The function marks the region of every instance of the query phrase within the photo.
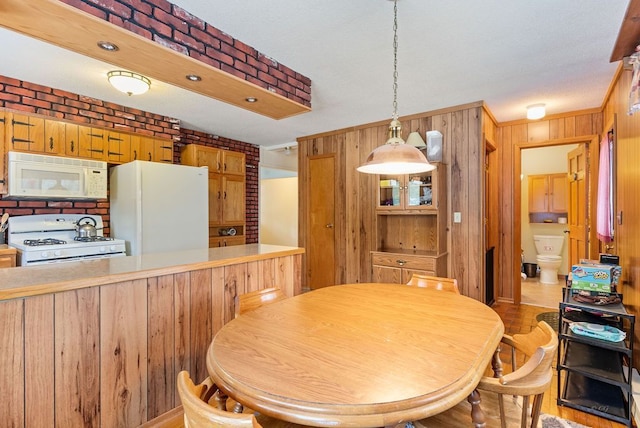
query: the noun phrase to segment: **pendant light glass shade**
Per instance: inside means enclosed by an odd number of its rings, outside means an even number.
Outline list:
[[[116,89],[129,95],[129,96],[143,94],[149,90],[151,82],[148,78],[139,74],[123,70],[109,71],[107,75],[110,84]]]
[[[381,174],[390,175],[413,174],[435,170],[435,166],[429,163],[424,154],[417,147],[405,143],[401,136],[401,125],[398,119],[397,106],[397,0],[394,0],[394,41],[393,45],[394,59],[393,89],[394,93],[393,102],[393,118],[389,127],[389,138],[385,144],[373,150],[368,156],[364,164],[358,167],[357,171],[370,174]],[[426,145],[418,133],[414,133],[422,143],[422,147]]]
[[[378,147],[371,152],[364,163],[356,169],[361,173],[395,175],[420,173],[434,170],[435,166],[429,163],[423,153],[414,146],[406,144],[400,136],[401,127],[400,122],[394,119],[391,123],[389,129],[389,133],[390,137],[384,145]]]

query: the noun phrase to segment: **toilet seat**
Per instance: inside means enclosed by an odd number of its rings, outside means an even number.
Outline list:
[[[552,255],[538,255],[537,258],[538,261],[550,261],[548,262],[558,261],[562,259],[562,256]]]

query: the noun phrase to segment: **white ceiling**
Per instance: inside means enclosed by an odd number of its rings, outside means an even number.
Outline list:
[[[393,2],[386,0],[174,0],[180,7],[312,80],[312,112],[276,121],[154,80],[149,94],[131,97],[118,93],[107,84],[106,75],[111,66],[0,28],[0,43],[3,47],[0,74],[181,119],[184,127],[264,146],[289,144],[298,137],[391,118],[393,94]],[[609,61],[629,0],[398,0],[398,112],[400,116],[483,100],[499,122],[524,119],[526,105],[546,102],[548,114],[600,107],[617,66]]]

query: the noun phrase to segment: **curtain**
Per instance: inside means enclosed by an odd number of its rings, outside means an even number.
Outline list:
[[[599,170],[597,200],[597,233],[598,239],[606,243],[613,241],[613,188],[612,184],[613,182],[612,153],[613,145],[608,132],[601,141],[600,146]]]
[[[628,114],[631,115],[640,109],[640,52],[636,52],[630,56],[629,63],[633,68],[631,85],[629,97],[629,107]]]

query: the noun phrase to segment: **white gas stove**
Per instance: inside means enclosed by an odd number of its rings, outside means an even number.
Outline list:
[[[26,266],[82,260],[126,256],[125,240],[111,238],[103,236],[103,230],[104,224],[101,216],[97,215],[75,214],[43,214],[41,215],[15,216],[9,218],[8,245],[17,249],[17,266]],[[84,220],[81,224],[91,220],[95,221],[96,237],[77,237],[76,227],[79,220]]]

